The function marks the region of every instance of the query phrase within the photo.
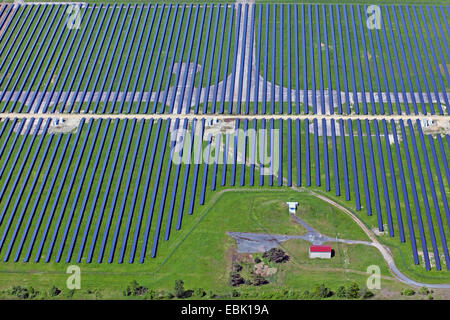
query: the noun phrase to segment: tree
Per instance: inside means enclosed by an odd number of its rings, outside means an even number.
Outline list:
[[[273,248],[263,253],[265,254],[261,257],[266,258],[270,261],[276,263],[281,263],[285,262],[289,260],[289,256],[282,250],[278,248]]]
[[[52,297],[58,296],[61,292],[62,291],[55,286],[53,286],[50,290],[49,295]]]
[[[360,289],[358,284],[356,283],[352,283],[346,290],[346,295],[348,299],[356,299],[360,297]]]
[[[415,291],[409,288],[405,288],[401,293],[403,295],[407,296],[411,296],[415,294]]]
[[[145,294],[148,290],[148,288],[143,286],[140,286],[137,282],[136,280],[133,280],[126,288],[123,292],[123,295],[126,296],[140,296]]]
[[[331,291],[323,284],[316,286],[313,293],[315,297],[320,298],[326,298],[332,295]]]
[[[174,293],[177,298],[183,298],[185,294],[184,283],[182,280],[176,280],[175,283],[174,289]]]
[[[428,288],[424,287],[422,287],[420,288],[418,293],[422,295],[428,295],[429,293],[429,292]]]
[[[344,286],[340,286],[337,290],[336,292],[336,296],[339,298],[344,298],[348,297],[346,295],[346,290]]]
[[[204,297],[206,294],[206,293],[202,288],[198,288],[194,290],[194,296],[200,298]]]
[[[230,272],[229,284],[232,286],[238,286],[244,283],[245,281],[239,273],[235,272]]]
[[[366,299],[370,298],[374,296],[374,293],[367,288],[365,287],[363,287],[360,293],[361,298]]]
[[[254,274],[253,279],[253,285],[256,286],[260,286],[268,283],[268,282],[262,275],[258,274]]]
[[[238,263],[234,263],[233,265],[233,269],[235,272],[239,272],[242,271],[243,267]]]

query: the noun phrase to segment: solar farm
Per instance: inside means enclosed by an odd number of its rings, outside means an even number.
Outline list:
[[[377,234],[386,234],[385,244],[401,252],[401,260],[406,269],[423,270],[437,276],[450,270],[449,240],[450,236],[450,5],[381,5],[380,21],[369,27],[372,14],[368,5],[351,4],[239,3],[79,4],[77,11],[69,3],[0,5],[0,256],[4,264],[38,263],[147,264],[153,259],[166,257],[159,251],[220,192],[232,189],[246,193],[249,189],[310,190],[346,207]]]

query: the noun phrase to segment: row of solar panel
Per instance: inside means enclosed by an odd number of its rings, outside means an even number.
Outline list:
[[[27,239],[28,246],[23,259],[28,262],[33,251],[37,262],[46,247],[45,261],[59,261],[65,252],[67,261],[71,261],[76,246],[78,246],[77,263],[83,259],[90,234],[91,239],[86,261],[91,262],[97,250],[97,262],[102,262],[106,247],[110,246],[108,262],[112,262],[115,256],[117,242],[122,240],[117,261],[122,262],[128,249],[130,263],[134,261],[138,248],[141,243],[139,261],[143,263],[149,242],[152,246],[150,256],[155,257],[165,217],[164,241],[169,239],[173,219],[176,218],[176,230],[181,227],[183,212],[193,213],[195,204],[205,204],[207,191],[227,186],[237,186],[236,173],[240,164],[239,186],[273,185],[276,177],[278,186],[292,186],[294,176],[296,186],[311,186],[311,176],[315,176],[315,186],[320,187],[325,179],[324,191],[334,190],[336,196],[340,196],[343,184],[345,200],[354,201],[357,211],[365,207],[368,216],[376,213],[378,229],[383,232],[386,219],[389,235],[393,238],[395,226],[391,203],[393,197],[399,238],[404,243],[409,237],[415,264],[420,263],[417,252],[415,230],[419,230],[421,244],[427,270],[431,267],[429,262],[427,238],[431,241],[436,268],[441,269],[438,247],[444,254],[446,266],[450,267],[446,238],[450,231],[450,216],[446,192],[450,185],[448,154],[450,150],[450,135],[445,136],[446,146],[440,135],[436,135],[437,149],[432,135],[424,135],[419,120],[415,125],[407,119],[408,135],[403,120],[398,123],[386,121],[350,120],[304,120],[234,120],[234,131],[224,134],[209,129],[214,126],[205,119],[194,119],[190,124],[187,119],[155,120],[82,120],[75,134],[56,134],[49,131],[53,126],[50,119],[10,119],[1,123],[0,176],[0,226],[3,230],[0,240],[0,246],[6,262],[15,246],[14,261],[18,261]],[[176,161],[175,157],[182,154],[191,161]],[[405,234],[403,220],[406,215],[408,235]],[[422,215],[424,211],[428,230],[424,226]],[[261,128],[268,131],[256,138]],[[439,233],[441,247],[437,242],[436,227]],[[55,256],[53,252],[59,239],[59,246]],[[360,195],[361,180],[365,192]],[[401,144],[397,135],[398,128],[401,134]],[[132,231],[131,247],[127,245]],[[330,148],[332,153],[331,164],[328,154]],[[420,150],[416,143],[417,135],[420,142]],[[215,185],[220,174],[220,186]],[[148,240],[153,229],[153,241]],[[415,188],[419,179],[420,191]],[[311,132],[314,146],[310,146]],[[390,152],[394,144],[395,156]],[[354,144],[357,136],[359,148]],[[401,192],[397,188],[399,177]],[[410,159],[411,147],[414,160]],[[430,194],[433,208],[429,205]],[[177,187],[182,180],[181,190]],[[331,147],[328,139],[331,135]]]
[[[450,29],[448,23],[449,7],[411,6],[382,6],[381,29],[367,29],[365,22],[369,17],[367,6],[339,5],[214,5],[167,5],[137,6],[129,5],[100,5],[80,9],[82,28],[74,30],[64,27],[68,22],[65,5],[23,6],[16,10],[13,19],[6,18],[13,6],[3,6],[2,24],[6,31],[0,35],[0,55],[5,58],[0,61],[0,91],[1,111],[49,111],[78,112],[86,105],[84,112],[106,112],[108,100],[112,105],[110,112],[131,112],[132,104],[136,104],[135,113],[189,113],[192,106],[194,113],[224,113],[228,103],[227,113],[250,113],[251,103],[254,113],[319,113],[348,113],[376,114],[395,113],[450,114],[447,91],[450,85],[448,36]],[[129,108],[122,110],[126,98],[118,93],[128,93]],[[96,10],[92,8],[114,9],[118,10]],[[114,107],[119,98],[120,108]],[[203,91],[194,87],[202,85]]]

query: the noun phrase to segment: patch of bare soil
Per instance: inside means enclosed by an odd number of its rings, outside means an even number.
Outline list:
[[[445,135],[446,134],[450,134],[450,121],[444,120],[435,120],[432,125],[427,127],[423,128],[423,132],[426,134],[441,134]]]
[[[80,123],[80,119],[66,119],[63,121],[61,121],[56,124],[52,123],[49,127],[48,132],[51,133],[74,133],[78,128]]]

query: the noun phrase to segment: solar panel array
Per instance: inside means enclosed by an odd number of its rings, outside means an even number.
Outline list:
[[[0,10],[0,106],[3,116],[0,125],[0,253],[5,261],[125,262],[144,262],[146,258],[156,256],[159,244],[170,239],[171,234],[218,190],[247,186],[287,186],[308,187],[328,192],[369,216],[378,229],[409,244],[414,265],[424,263],[426,269],[450,269],[447,240],[450,235],[450,214],[447,199],[450,195],[450,135],[428,130],[428,118],[449,115],[449,7],[421,6],[381,6],[381,29],[369,29],[365,23],[371,15],[366,6],[354,5],[235,4],[225,5],[164,4],[158,5],[103,4],[80,7],[81,28],[69,28],[68,5],[53,5],[3,5]],[[57,130],[72,125],[70,133]]]

